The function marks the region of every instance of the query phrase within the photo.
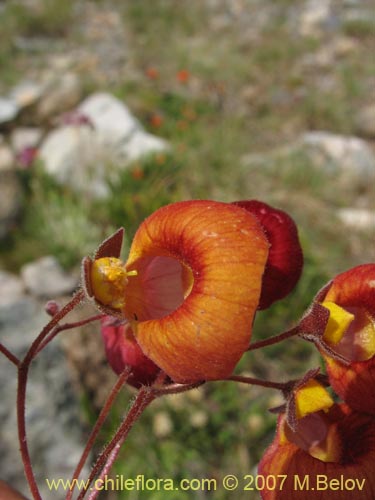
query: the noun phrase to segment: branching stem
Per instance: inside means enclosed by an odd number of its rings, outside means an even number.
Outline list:
[[[17,419],[19,443],[25,474],[34,500],[42,500],[34,475],[27,443],[26,422],[25,410],[26,392],[29,368],[32,361],[39,351],[39,347],[53,329],[63,317],[67,314],[83,300],[85,295],[83,291],[79,290],[73,297],[50,321],[42,330],[38,337],[34,341],[22,361],[18,363],[18,378],[17,401]]]

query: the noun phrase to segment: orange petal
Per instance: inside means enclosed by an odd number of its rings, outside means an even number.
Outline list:
[[[268,253],[268,243],[255,217],[240,208],[228,204],[210,201],[192,201],[177,203],[161,208],[144,221],[135,235],[126,267],[128,271],[136,270],[138,274],[130,279],[126,289],[125,312],[130,320],[134,320],[133,328],[137,339],[144,353],[166,372],[174,381],[182,382],[225,378],[231,374],[234,367],[249,344],[253,320],[259,301],[262,278]]]
[[[338,434],[342,436],[343,450],[341,463],[324,462],[314,457],[287,439],[285,435],[285,416],[280,414],[276,437],[261,459],[258,470],[258,474],[265,476],[265,488],[260,492],[263,500],[314,500],[318,498],[322,500],[351,500],[356,497],[365,500],[372,500],[375,496],[375,421],[371,416],[355,412],[344,405],[336,405],[330,412],[330,417],[333,425],[337,427]],[[275,479],[276,488],[272,488]]]
[[[337,394],[349,405],[356,410],[375,415],[375,357],[367,361],[354,363],[347,366],[332,358],[323,352],[322,353],[325,360],[330,383]]]

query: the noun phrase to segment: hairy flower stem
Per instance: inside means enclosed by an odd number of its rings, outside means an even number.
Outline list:
[[[157,397],[159,397],[165,395],[169,395],[176,394],[188,391],[192,389],[197,388],[204,384],[206,382],[204,381],[199,381],[201,382],[197,382],[189,384],[180,384],[176,383],[174,384],[170,384],[164,387],[157,389],[159,388],[153,388],[153,394]]]
[[[124,370],[118,378],[115,384],[111,390],[104,405],[92,430],[86,444],[80,459],[74,471],[70,484],[72,485],[72,489],[68,493],[65,500],[71,500],[74,488],[76,485],[76,480],[79,476],[95,441],[97,436],[100,431],[117,396],[121,388],[125,383],[130,374],[130,367]]]
[[[132,427],[141,415],[145,409],[155,398],[151,387],[144,386],[139,390],[138,394],[125,418],[119,427],[111,441],[107,444],[99,456],[95,464],[85,485],[85,489],[83,489],[77,498],[77,500],[82,500],[84,497],[88,489],[98,474],[107,466],[107,462],[110,461],[111,466],[117,455],[116,453],[113,459],[111,456],[112,452],[118,444],[122,444],[129,433]],[[109,471],[110,466],[107,470]]]
[[[101,486],[104,482],[106,477],[109,473],[120,451],[122,445],[126,437],[123,437],[116,445],[112,451],[98,478],[96,480],[97,484],[101,483]],[[90,494],[86,500],[96,500],[100,492],[100,489],[94,489]],[[103,481],[103,483],[100,482]]]
[[[6,358],[16,366],[19,366],[20,362],[20,360],[12,353],[1,343],[0,344],[0,352],[4,354]]]
[[[24,467],[24,471],[34,500],[42,500],[40,494],[33,471],[30,458],[27,441],[26,427],[25,410],[26,392],[29,368],[32,361],[39,351],[39,347],[47,336],[64,316],[72,310],[83,300],[85,296],[83,291],[79,290],[73,297],[50,321],[42,330],[38,337],[34,341],[22,361],[18,365],[18,378],[17,401],[17,421],[20,450]]]
[[[80,327],[85,325],[94,321],[99,320],[106,315],[102,314],[99,314],[76,322],[74,322],[56,326],[54,330],[48,335],[40,345],[37,352],[38,353],[45,348],[46,345],[62,331],[68,330]]]
[[[288,338],[295,336],[300,332],[299,327],[300,326],[296,326],[291,329],[273,337],[250,344],[248,351],[250,351],[276,344]]]
[[[281,383],[277,382],[261,380],[256,378],[238,375],[233,375],[225,380],[234,381],[247,384],[261,386],[263,387],[277,389],[283,391],[287,390],[291,386],[291,381],[285,383]]]

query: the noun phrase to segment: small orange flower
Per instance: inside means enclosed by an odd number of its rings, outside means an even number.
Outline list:
[[[184,69],[181,70],[176,73],[176,77],[179,83],[185,84],[189,81],[190,77],[190,74],[188,70]]]
[[[154,67],[150,67],[146,69],[146,76],[151,80],[157,80],[159,77],[159,71]]]
[[[162,125],[164,121],[164,118],[159,114],[152,114],[150,118],[150,123],[152,127],[156,128],[160,128]]]
[[[143,169],[139,166],[137,166],[133,168],[131,172],[132,177],[136,180],[140,180],[144,178],[144,173]]]

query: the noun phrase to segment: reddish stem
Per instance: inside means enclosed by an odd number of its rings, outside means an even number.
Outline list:
[[[102,427],[106,419],[114,401],[129,375],[131,370],[130,367],[123,371],[117,380],[110,393],[91,432],[82,454],[80,459],[74,471],[70,484],[72,485],[72,489],[68,493],[65,500],[71,500],[76,482],[80,474],[98,434]]]
[[[57,335],[59,333],[66,330],[73,329],[78,327],[83,326],[89,323],[100,319],[106,315],[103,314],[99,314],[76,322],[63,324],[64,325],[58,325],[44,340],[40,345],[37,352],[38,353],[45,348],[48,343],[54,339]]]
[[[174,384],[170,384],[164,387],[160,388],[154,388],[152,393],[156,396],[154,397],[159,397],[164,395],[168,395],[181,393],[199,387],[205,383],[205,381],[199,381],[201,382],[197,382],[189,384],[180,384],[176,383]]]
[[[0,344],[0,352],[2,352],[8,360],[18,367],[20,363],[20,360],[11,352],[1,343]]]
[[[112,466],[113,462],[110,457],[113,451],[118,444],[123,443],[129,432],[134,424],[143,412],[146,407],[150,404],[155,397],[151,387],[144,386],[139,390],[138,394],[124,420],[119,427],[111,441],[107,444],[102,452],[99,456],[95,464],[85,485],[85,489],[81,491],[76,500],[82,500],[94,479],[107,464],[109,461],[109,468]]]
[[[282,341],[288,338],[295,336],[299,333],[299,327],[297,326],[289,330],[273,337],[256,342],[253,343],[249,345],[248,351],[250,351],[273,345]]]
[[[126,436],[124,436],[115,446],[108,458],[106,463],[103,468],[99,476],[95,481],[95,484],[99,484],[98,481],[103,481],[102,485],[106,477],[109,473],[121,449],[122,444],[125,440]],[[95,488],[90,494],[86,500],[94,500],[99,496],[100,490]]]
[[[34,500],[42,500],[40,494],[33,471],[30,458],[27,441],[26,427],[25,410],[26,392],[29,368],[33,358],[37,355],[39,347],[43,341],[60,320],[82,301],[85,296],[83,291],[79,290],[73,297],[50,321],[42,330],[29,349],[24,358],[18,365],[18,378],[17,401],[17,418],[19,442],[21,455],[24,467],[25,474]]]
[[[264,387],[268,388],[272,388],[284,391],[285,390],[290,386],[290,382],[282,383],[270,381],[261,380],[256,378],[238,375],[232,375],[232,376],[226,379],[226,380],[231,381],[235,381],[248,384],[261,386]]]

